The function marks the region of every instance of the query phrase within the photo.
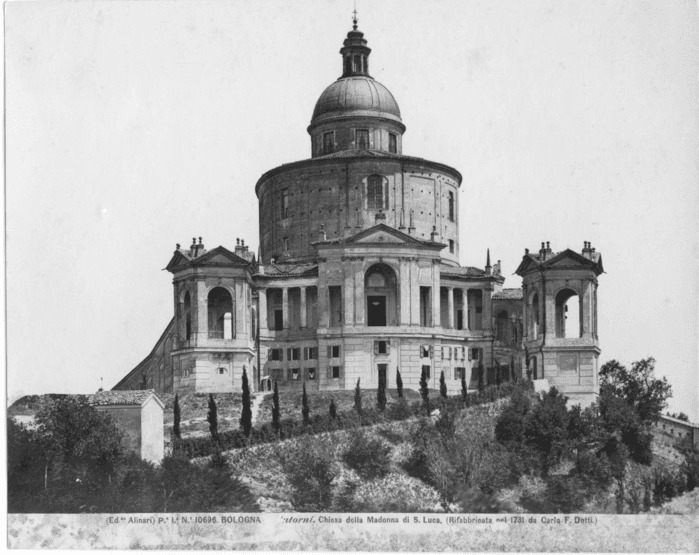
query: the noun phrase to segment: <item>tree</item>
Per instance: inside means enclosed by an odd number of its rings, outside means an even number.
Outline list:
[[[444,371],[442,371],[440,377],[440,394],[443,399],[447,399],[448,394],[447,387],[445,379]]]
[[[174,401],[174,406],[173,410],[174,414],[173,433],[177,439],[181,439],[180,420],[181,422],[181,411],[179,403],[178,394],[176,394]]]
[[[209,395],[208,406],[207,421],[209,424],[209,428],[213,441],[218,442],[219,439],[218,434],[217,406],[212,393]]]
[[[515,362],[514,355],[511,355],[510,364],[511,379],[513,383],[517,383],[517,376],[515,368]]]
[[[485,389],[484,376],[484,370],[483,366],[482,361],[479,361],[478,370],[478,391],[482,393]]]
[[[249,437],[252,427],[252,416],[250,392],[246,368],[243,366],[242,387],[242,411],[240,420],[240,424],[246,437]]]
[[[355,388],[354,403],[354,407],[360,417],[361,417],[362,413],[362,404],[360,384],[360,378],[358,378],[357,383]]]
[[[403,398],[403,383],[400,371],[397,367],[396,384],[398,396],[399,398]]]
[[[499,386],[502,384],[502,368],[498,360],[496,358],[495,362],[496,370],[496,378],[495,376],[496,381],[496,385]]]
[[[11,416],[7,421],[7,441],[8,513],[40,512],[41,498],[45,488],[45,473],[48,467],[46,458],[38,437],[33,431],[16,422]]]
[[[540,401],[534,406],[525,419],[523,432],[525,443],[537,449],[540,453],[543,473],[547,475],[551,467],[559,462],[566,446],[568,431],[569,416],[566,406],[567,398],[561,395],[555,387],[551,387],[549,392],[545,393]]]
[[[465,376],[465,369],[462,369],[461,374],[461,392],[464,403],[467,403],[468,399],[468,393],[466,381]]]
[[[682,412],[678,413],[668,413],[668,416],[687,422],[689,422],[689,416]]]
[[[427,373],[425,367],[422,368],[420,383],[420,393],[422,398],[423,406],[429,412],[429,393],[427,379]]]
[[[308,402],[308,397],[307,395],[305,382],[303,383],[302,402],[302,412],[304,425],[308,425],[310,421],[310,410]]]
[[[380,411],[384,411],[386,407],[386,401],[387,403],[386,394],[386,378],[385,373],[381,372],[379,375],[377,394],[377,406]]]
[[[331,417],[331,418],[335,419],[337,417],[336,406],[334,402],[334,399],[331,399],[330,405],[329,408],[329,413]]]
[[[272,426],[275,431],[279,434],[280,426],[280,406],[277,379],[274,383],[273,395],[272,418]]]
[[[644,425],[656,423],[662,412],[667,406],[667,400],[672,394],[671,387],[666,378],[656,379],[654,375],[655,365],[655,359],[650,357],[632,363],[630,371],[615,359],[605,363],[600,370],[600,395],[608,393],[624,400],[633,408]]]

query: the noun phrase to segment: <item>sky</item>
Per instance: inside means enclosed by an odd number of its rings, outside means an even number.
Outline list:
[[[232,249],[238,236],[256,251],[259,225],[254,187],[262,173],[283,163],[311,157],[307,129],[317,97],[341,74],[340,47],[351,26],[352,1],[263,0],[215,2],[11,2],[5,5],[7,393],[11,400],[22,394],[57,392],[86,393],[113,386],[148,354],[173,315],[171,275],[163,270],[176,246],[201,235],[208,249],[221,245]],[[699,200],[697,77],[699,66],[699,20],[694,2],[433,0],[429,1],[357,0],[359,27],[370,44],[372,76],[388,87],[398,101],[406,127],[402,152],[455,166],[463,175],[460,197],[461,264],[484,267],[487,247],[502,265],[507,287],[519,287],[520,279],[513,274],[527,248],[536,251],[544,240],[556,251],[570,247],[579,252],[587,240],[602,254],[606,273],[599,277],[600,363],[614,358],[626,364],[653,355],[657,374],[668,378],[675,392],[669,408],[698,420],[699,253],[697,228]]]

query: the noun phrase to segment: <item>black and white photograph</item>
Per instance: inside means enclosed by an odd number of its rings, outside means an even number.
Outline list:
[[[252,551],[344,551],[697,552],[699,546],[699,7],[695,0],[524,0],[275,0],[11,1],[4,4],[4,86],[7,546],[16,549],[230,549]]]

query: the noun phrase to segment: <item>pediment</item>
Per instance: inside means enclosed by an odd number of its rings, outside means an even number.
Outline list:
[[[406,243],[406,241],[394,235],[387,233],[383,231],[376,231],[376,232],[361,238],[354,242],[359,243],[387,243],[402,244]]]
[[[588,267],[595,264],[594,262],[575,252],[569,249],[567,249],[543,263],[545,265],[550,268],[555,267],[564,267],[568,268],[573,267]]]
[[[180,251],[176,251],[165,269],[173,273],[184,267],[189,266],[211,265],[216,266],[229,265],[242,266],[246,266],[250,263],[243,258],[228,250],[220,246],[194,259]]]
[[[390,244],[423,245],[427,243],[401,231],[383,224],[380,224],[363,231],[349,238],[345,242],[346,244],[361,243],[370,243],[375,244],[377,243]]]

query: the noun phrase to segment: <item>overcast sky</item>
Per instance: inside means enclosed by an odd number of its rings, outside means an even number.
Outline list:
[[[188,246],[193,236],[202,236],[206,247],[233,247],[237,236],[257,250],[258,222],[254,185],[261,174],[280,164],[311,157],[307,128],[317,97],[341,72],[340,46],[351,25],[352,1],[257,1],[6,3],[8,393],[85,392],[112,386],[147,355],[173,315],[171,275],[163,270],[178,242]],[[403,152],[455,166],[463,175],[460,207],[462,264],[483,267],[488,246],[495,261],[501,259],[507,288],[521,284],[513,273],[527,247],[535,251],[544,240],[556,251],[569,247],[579,251],[587,240],[602,254],[606,273],[599,278],[600,363],[614,358],[626,363],[654,355],[657,373],[670,379],[674,393],[670,409],[698,418],[698,152],[697,81],[699,40],[696,2],[680,1],[382,1],[358,0],[359,26],[372,49],[371,74],[394,93],[407,127]]]

